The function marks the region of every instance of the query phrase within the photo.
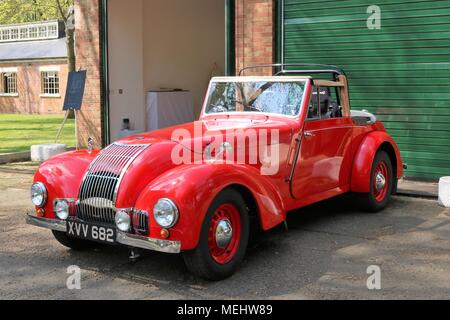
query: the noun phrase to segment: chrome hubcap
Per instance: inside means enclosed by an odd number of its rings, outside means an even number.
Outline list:
[[[228,219],[222,219],[218,224],[216,228],[215,235],[215,237],[216,243],[219,248],[224,249],[228,246],[232,239],[233,235],[233,231],[231,223]]]
[[[376,187],[377,191],[379,191],[383,190],[386,184],[386,179],[384,175],[380,172],[379,172],[376,177]]]

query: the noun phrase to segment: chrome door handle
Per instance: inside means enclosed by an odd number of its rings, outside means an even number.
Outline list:
[[[315,134],[311,132],[305,132],[304,135],[306,137],[315,137]]]

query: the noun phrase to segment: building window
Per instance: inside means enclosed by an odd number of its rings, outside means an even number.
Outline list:
[[[29,38],[28,33],[28,31],[29,29],[25,27],[26,28],[20,28],[20,39],[25,39]]]
[[[47,38],[48,34],[47,36],[47,26],[40,26],[39,29],[39,36],[37,37],[42,38]]]
[[[51,21],[49,22],[31,23],[27,25],[0,26],[0,42],[6,42],[24,40],[49,39],[54,39],[58,38],[59,34],[59,21]]]
[[[2,32],[2,40],[10,40],[10,30],[8,29],[4,29]]]
[[[18,93],[17,88],[17,73],[13,72],[9,72],[5,73],[1,73],[1,93],[3,94],[10,95],[14,95]]]
[[[12,40],[18,40],[19,38],[19,33],[18,29],[11,29],[11,35],[10,33],[11,39]]]
[[[41,90],[43,95],[59,95],[60,91],[59,84],[59,73],[56,71],[45,71],[41,73],[41,82],[42,90]]]
[[[32,39],[33,39],[38,37],[38,28],[36,27],[31,27],[29,30],[29,38]]]
[[[48,36],[51,37],[57,37],[58,35],[58,26],[56,25],[49,25],[48,28]]]

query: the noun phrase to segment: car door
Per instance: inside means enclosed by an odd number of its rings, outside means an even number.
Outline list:
[[[320,87],[313,87],[309,108],[308,115],[304,128],[300,149],[292,181],[292,194],[297,199],[304,199],[308,197],[324,193],[340,187],[344,188],[350,184],[350,170],[352,162],[351,155],[351,144],[353,124],[351,118],[343,116],[341,108],[338,104],[337,93],[334,88]]]

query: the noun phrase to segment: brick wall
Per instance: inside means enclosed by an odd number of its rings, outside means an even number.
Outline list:
[[[275,17],[275,0],[236,0],[236,37],[236,69],[238,73],[244,67],[253,65],[268,64],[275,63],[275,52],[274,48],[275,36],[274,38],[275,30],[274,25]],[[272,69],[265,69],[248,70],[244,75],[272,75]]]
[[[5,68],[17,68],[17,96],[0,96],[0,113],[42,114],[63,114],[63,106],[67,77],[67,63],[64,59],[59,61],[37,62],[4,63],[0,63],[0,69]],[[60,95],[57,97],[49,97],[41,96],[41,77],[40,68],[50,66],[59,68],[60,88]]]
[[[101,23],[100,16],[99,0],[75,0],[75,7],[76,31],[76,48],[77,68],[87,70],[87,77],[86,88],[83,102],[82,111],[78,113],[78,136],[79,146],[83,148],[86,147],[88,138],[91,137],[95,140],[95,146],[99,149],[102,145],[102,121],[101,76],[101,56],[100,27]]]

